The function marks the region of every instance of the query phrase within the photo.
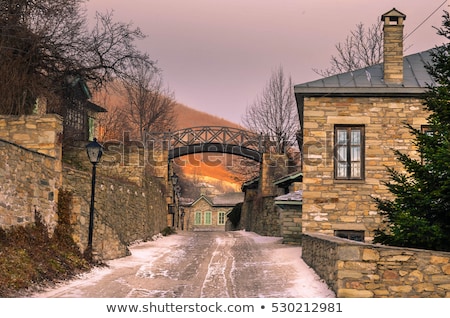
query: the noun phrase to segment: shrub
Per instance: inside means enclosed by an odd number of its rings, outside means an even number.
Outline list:
[[[58,223],[53,234],[50,238],[48,229],[37,212],[34,224],[12,227],[6,230],[0,228],[0,287],[0,297],[13,297],[22,291],[41,283],[66,279],[71,277],[80,272],[90,269],[91,265],[85,260],[71,236],[70,215],[69,203],[71,199],[69,192],[60,191],[58,210]]]

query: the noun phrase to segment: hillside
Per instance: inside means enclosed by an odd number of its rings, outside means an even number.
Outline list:
[[[225,126],[237,128],[242,128],[242,126],[219,117],[194,109],[183,104],[177,103],[175,107],[175,111],[177,115],[177,129],[181,129],[186,128],[200,126]]]

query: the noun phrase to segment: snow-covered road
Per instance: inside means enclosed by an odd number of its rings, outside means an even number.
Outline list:
[[[31,297],[78,297],[83,298],[94,297],[99,298],[103,297],[114,298],[128,297],[137,298],[143,297],[154,298],[262,298],[328,298],[336,296],[303,261],[301,257],[301,247],[281,244],[281,238],[260,236],[251,232],[182,232],[150,242],[141,243],[130,248],[132,255],[127,257],[107,262],[107,267],[97,268],[73,281],[61,284],[54,288],[35,294]]]

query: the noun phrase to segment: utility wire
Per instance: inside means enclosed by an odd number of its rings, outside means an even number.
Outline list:
[[[414,28],[412,32],[411,32],[403,38],[405,39],[412,35],[415,32],[429,19],[448,1],[446,0],[445,0],[435,9],[434,9],[432,13],[428,15],[425,19]],[[357,77],[366,75],[367,77],[367,70],[366,72],[355,76],[357,76]],[[321,96],[324,97],[325,97],[331,94],[333,92],[330,92],[323,95]],[[358,70],[360,70],[366,69],[371,66],[370,64],[370,66],[366,66]],[[346,73],[352,73],[357,70],[353,70]],[[351,79],[346,83],[348,83],[354,80],[354,78],[352,79]],[[336,75],[330,75],[332,76],[336,76],[340,74],[334,74]]]
[[[405,40],[406,39],[416,31],[430,18],[447,2],[447,0],[443,0],[445,1],[441,4],[429,15],[415,28],[414,28],[412,32],[405,36]]]

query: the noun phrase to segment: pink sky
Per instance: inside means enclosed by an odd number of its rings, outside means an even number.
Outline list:
[[[286,74],[291,76],[295,85],[314,80],[320,77],[312,70],[328,68],[331,55],[335,54],[335,44],[343,42],[349,33],[361,22],[368,26],[378,22],[381,15],[394,7],[406,15],[405,28],[405,54],[411,54],[431,48],[446,41],[443,37],[438,36],[432,26],[441,27],[443,10],[449,10],[447,2],[442,0],[266,0],[88,0],[88,12],[91,17],[97,11],[114,10],[115,21],[132,22],[148,36],[138,44],[140,49],[147,52],[162,70],[165,82],[175,94],[177,101],[193,108],[239,123],[247,106],[251,104],[265,86],[273,70],[279,66],[283,67]],[[437,9],[436,13],[429,17]]]

